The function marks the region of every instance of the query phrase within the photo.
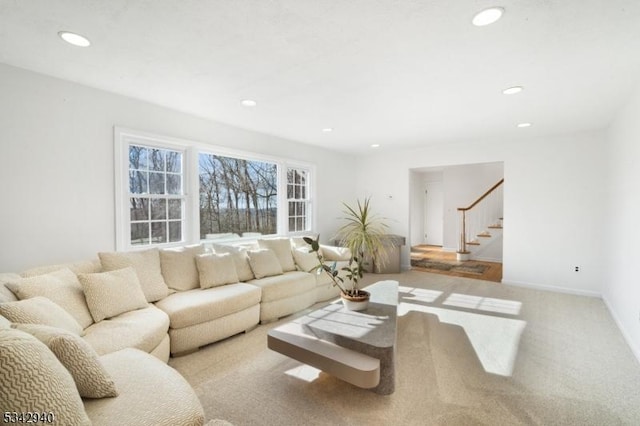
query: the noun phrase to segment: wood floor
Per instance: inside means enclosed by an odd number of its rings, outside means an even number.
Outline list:
[[[438,269],[415,267],[411,268],[415,270],[420,270],[447,275],[497,282],[501,282],[502,278],[502,265],[501,263],[472,260],[464,262],[458,262],[456,258],[456,252],[443,251],[441,246],[418,245],[411,248],[411,260],[425,259],[436,262],[459,265],[481,265],[485,266],[485,270],[481,273],[470,273],[458,271],[445,271]]]

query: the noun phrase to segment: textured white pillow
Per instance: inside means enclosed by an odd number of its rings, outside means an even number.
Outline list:
[[[118,395],[114,381],[102,365],[95,350],[85,341],[80,337],[62,329],[47,326],[30,324],[18,324],[13,326],[19,330],[29,333],[45,344],[55,355],[71,374],[81,397],[94,398],[114,397]]]
[[[126,312],[148,307],[148,304],[135,271],[131,266],[120,270],[90,274],[79,274],[78,277],[84,290],[89,309],[96,323],[104,319],[113,317]]]
[[[58,305],[45,297],[38,296],[33,298],[10,302],[0,304],[0,314],[13,323],[40,324],[61,328],[69,331],[78,335],[83,335],[83,328],[71,315]]]
[[[249,259],[247,254],[248,250],[244,248],[231,246],[227,246],[214,244],[213,247],[216,253],[220,254],[227,253],[231,254],[235,264],[237,273],[240,281],[245,282],[249,281],[255,278],[253,271],[249,263]]]
[[[293,255],[295,262],[300,269],[305,272],[310,272],[315,273],[319,263],[316,252],[309,252],[310,248],[298,248],[293,251]]]
[[[17,274],[13,273],[0,273],[0,303],[19,300],[14,293],[7,288],[5,284],[10,282],[20,280],[21,276]]]
[[[84,409],[82,401],[70,374],[51,351],[41,342],[31,335],[18,330],[10,329],[0,329],[0,399],[3,411],[24,412],[53,413],[55,417],[55,424],[66,425],[90,425],[91,423]]]
[[[6,287],[10,289],[19,299],[26,299],[38,296],[46,297],[64,309],[76,319],[83,329],[88,327],[93,323],[93,319],[90,313],[87,305],[82,287],[75,273],[68,268],[64,268],[47,274],[30,277],[7,283]]]
[[[330,261],[341,261],[345,260],[347,261],[351,259],[351,252],[348,248],[344,247],[340,247],[324,245],[321,244],[320,247],[321,252],[325,260]]]
[[[196,258],[196,262],[200,277],[200,285],[203,289],[240,282],[236,269],[232,254],[207,254],[201,255]]]
[[[195,246],[189,246],[178,248],[166,249],[160,250],[160,256],[161,270],[165,281],[169,288],[180,291],[184,291],[197,288],[199,287],[199,273],[195,259],[198,255],[203,254],[205,250],[203,245],[197,245]]]
[[[8,328],[11,326],[11,322],[9,320],[4,317],[0,315],[0,328]]]
[[[247,252],[252,271],[256,279],[283,274],[282,268],[275,253],[269,249],[261,249],[259,250],[251,250]]]
[[[292,271],[296,270],[296,268],[292,253],[291,243],[288,238],[277,238],[275,239],[259,239],[258,244],[260,248],[273,250],[277,257],[284,272]]]
[[[98,253],[104,271],[110,271],[119,270],[128,267],[133,267],[135,271],[147,301],[152,302],[159,300],[165,297],[169,294],[169,290],[163,278],[160,261],[160,257],[158,249],[151,249],[147,250],[130,252],[120,252]]]

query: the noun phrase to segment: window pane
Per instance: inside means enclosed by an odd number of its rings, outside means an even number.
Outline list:
[[[289,230],[290,232],[294,232],[296,231],[295,226],[295,219],[293,218],[289,218]]]
[[[301,190],[300,186],[295,186],[294,197],[296,199],[300,199],[301,194]]]
[[[201,238],[205,238],[206,234],[227,233],[242,234],[248,232],[266,234],[277,234],[277,204],[278,200],[277,165],[272,163],[227,157],[204,153],[199,155],[200,207],[200,222]]]
[[[140,146],[130,145],[129,148],[129,169],[146,170],[148,167],[148,149]]]
[[[151,230],[152,234],[151,239],[152,243],[163,243],[167,242],[167,222],[151,222]]]
[[[144,172],[136,171],[129,171],[129,189],[130,193],[135,194],[142,194],[148,192],[148,187],[147,183],[148,173]]]
[[[166,219],[167,211],[167,199],[151,199],[151,219],[154,220],[162,219]]]
[[[300,197],[301,199],[305,199],[307,198],[306,195],[306,186],[302,186],[301,188],[301,192]]]
[[[166,150],[155,149],[151,149],[151,161],[149,166],[150,170],[157,171],[165,171],[165,163],[164,159]]]
[[[166,160],[166,172],[181,173],[182,171],[182,155],[180,152],[172,151],[167,151]]]
[[[149,193],[154,194],[165,194],[164,180],[165,174],[163,173],[157,173],[153,172],[155,173],[150,173],[149,180],[149,184],[150,188]]]
[[[148,220],[149,216],[149,206],[148,199],[144,198],[130,198],[130,220],[135,221]]]
[[[289,199],[293,198],[294,194],[294,186],[290,184],[288,185],[287,186],[287,198]]]
[[[180,222],[175,222],[171,221],[173,222],[169,222],[169,241],[172,242],[178,242],[182,241],[182,223]]]
[[[168,200],[169,212],[169,219],[182,219],[182,200]]]
[[[168,194],[177,195],[182,193],[181,186],[181,182],[182,178],[181,175],[175,174],[167,174],[167,192]]]
[[[300,217],[296,219],[296,231],[300,231],[305,230],[305,219],[302,217]]]
[[[149,223],[135,223],[131,225],[131,236],[130,234],[131,241],[131,245],[149,244]]]

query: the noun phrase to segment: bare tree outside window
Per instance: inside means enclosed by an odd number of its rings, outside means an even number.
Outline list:
[[[241,235],[248,232],[268,235],[277,233],[277,205],[278,201],[277,184],[277,164],[236,158],[200,153],[199,160],[200,238],[205,239],[207,234],[230,233]]]

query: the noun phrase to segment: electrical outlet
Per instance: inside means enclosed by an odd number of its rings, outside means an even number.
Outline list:
[[[579,272],[580,271],[580,267],[579,266],[575,266],[575,272]]]

